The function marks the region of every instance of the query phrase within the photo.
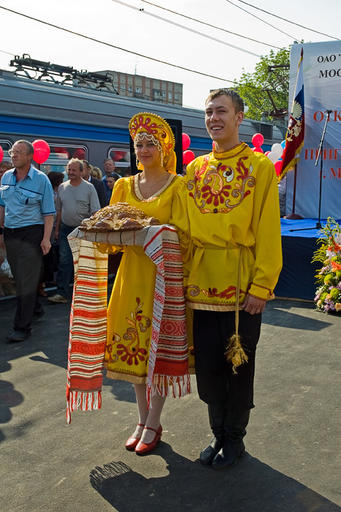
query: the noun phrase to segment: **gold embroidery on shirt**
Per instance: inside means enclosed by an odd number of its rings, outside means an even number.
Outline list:
[[[209,298],[213,298],[230,299],[236,295],[236,286],[231,286],[219,292],[217,288],[213,288],[203,289],[196,285],[188,285],[185,289],[186,294],[190,297],[196,297],[200,295],[201,292],[204,295]],[[240,290],[240,300],[242,301],[244,296],[246,295],[246,291]]]
[[[255,177],[251,175],[253,171],[252,163],[248,168],[246,165],[247,155],[238,159],[235,169],[219,162],[217,166],[209,165],[209,156],[206,156],[200,169],[195,170],[194,180],[188,180],[187,187],[190,192],[188,196],[192,197],[196,205],[202,213],[227,213],[236,207],[251,193],[250,189],[254,187],[256,182]]]

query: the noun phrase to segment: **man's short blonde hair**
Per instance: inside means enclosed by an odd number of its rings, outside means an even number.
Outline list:
[[[244,112],[244,102],[237,92],[231,89],[225,88],[222,88],[211,91],[210,93],[206,99],[205,104],[206,104],[210,101],[220,96],[226,95],[224,96],[230,97],[233,104],[236,112]]]

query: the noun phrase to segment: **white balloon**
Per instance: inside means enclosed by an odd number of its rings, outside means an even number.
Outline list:
[[[278,160],[279,157],[275,153],[271,151],[268,155],[267,155],[270,160],[274,163]]]
[[[283,152],[283,148],[282,148],[281,144],[277,143],[274,143],[271,148],[271,152],[277,155],[277,160],[281,156]]]

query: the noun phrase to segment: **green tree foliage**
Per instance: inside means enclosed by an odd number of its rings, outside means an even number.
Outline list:
[[[264,118],[271,121],[277,119],[283,118],[288,109],[289,83],[289,61],[290,49],[284,48],[277,51],[271,50],[269,55],[263,56],[257,64],[253,73],[243,73],[235,88],[244,100],[248,108],[247,117],[253,119],[260,120]],[[285,66],[283,67],[274,67],[276,66]]]

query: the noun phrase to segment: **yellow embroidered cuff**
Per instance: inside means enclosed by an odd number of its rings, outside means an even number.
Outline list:
[[[265,300],[269,300],[271,299],[273,295],[273,291],[265,287],[251,283],[250,287],[248,291],[251,295],[258,297]]]

